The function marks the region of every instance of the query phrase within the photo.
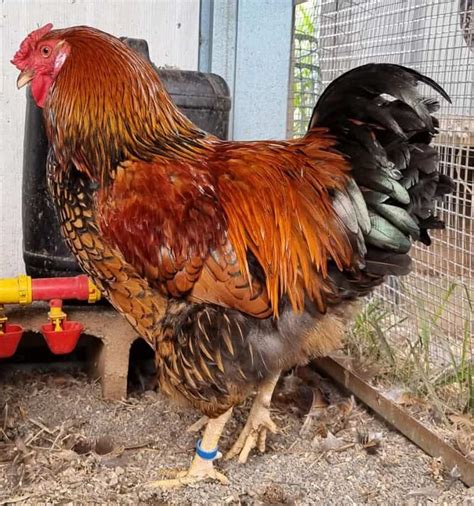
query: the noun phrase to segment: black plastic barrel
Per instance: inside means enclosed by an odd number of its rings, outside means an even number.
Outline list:
[[[74,275],[81,270],[60,235],[59,226],[55,211],[47,189],[46,178],[46,163],[48,144],[43,123],[42,110],[36,106],[28,88],[25,128],[23,170],[23,201],[22,210],[23,232],[23,253],[27,274],[36,277],[52,277]],[[228,85],[220,76],[192,71],[186,71],[171,69],[156,69],[164,85],[179,109],[200,128],[222,139],[227,139],[231,103]],[[145,40],[122,38],[128,45],[148,57],[148,46]]]

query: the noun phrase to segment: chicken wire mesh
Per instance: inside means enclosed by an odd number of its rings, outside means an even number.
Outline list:
[[[317,33],[318,26],[317,17],[317,4],[303,4],[296,7],[295,12],[293,39],[292,76],[292,85],[289,98],[289,107],[290,117],[288,122],[289,136],[297,136],[304,133],[310,120],[316,97],[321,93],[321,74],[319,64],[319,57]]]
[[[434,79],[446,89],[452,100],[452,104],[444,103],[437,114],[440,120],[440,133],[436,140],[442,170],[456,181],[456,190],[438,208],[446,224],[446,231],[435,231],[432,247],[416,244],[413,249],[413,274],[403,278],[391,278],[374,296],[369,305],[377,315],[371,323],[378,335],[383,331],[384,346],[393,361],[404,361],[410,355],[409,375],[421,378],[430,392],[444,391],[444,395],[437,394],[447,408],[458,410],[473,408],[473,288],[474,224],[473,199],[474,165],[474,114],[473,105],[474,77],[473,56],[474,0],[312,0],[296,6],[293,51],[293,93],[290,99],[291,135],[301,135],[306,130],[311,111],[322,90],[340,74],[356,66],[371,62],[388,62],[409,66]],[[433,97],[433,91],[423,88],[422,92]]]

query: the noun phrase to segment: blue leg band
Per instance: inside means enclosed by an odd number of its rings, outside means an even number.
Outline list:
[[[199,439],[196,444],[196,454],[201,458],[204,460],[212,461],[219,457],[218,447],[213,450],[211,451],[206,451],[201,448],[201,439]]]

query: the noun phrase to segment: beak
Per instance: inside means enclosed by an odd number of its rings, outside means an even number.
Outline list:
[[[34,76],[34,71],[32,70],[27,69],[23,71],[22,71],[18,77],[17,80],[17,88],[19,89],[30,83]]]

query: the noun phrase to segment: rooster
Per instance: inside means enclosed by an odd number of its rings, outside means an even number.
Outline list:
[[[227,455],[245,462],[254,447],[264,452],[267,431],[277,431],[268,409],[280,372],[336,349],[360,297],[369,293],[389,276],[409,273],[412,240],[430,244],[429,230],[444,227],[434,213],[435,201],[451,191],[454,183],[437,170],[437,152],[430,145],[439,124],[432,114],[440,107],[436,100],[422,98],[417,91],[418,82],[428,85],[449,101],[447,93],[435,82],[413,70],[392,64],[370,64],[351,70],[331,83],[318,101],[305,137],[283,141],[234,142],[220,140],[198,129],[175,108],[150,63],[113,36],[86,26],[53,30],[51,23],[28,34],[11,62],[19,69],[18,88],[30,83],[34,100],[42,108],[50,147],[47,170],[48,182],[65,239],[81,266],[111,303],[155,349],[160,390],[175,399],[187,401],[207,417],[207,424],[189,469],[174,479],[156,482],[160,486],[180,485],[208,478],[227,480],[213,465],[220,435],[234,407],[256,390],[257,394],[244,429]]]

